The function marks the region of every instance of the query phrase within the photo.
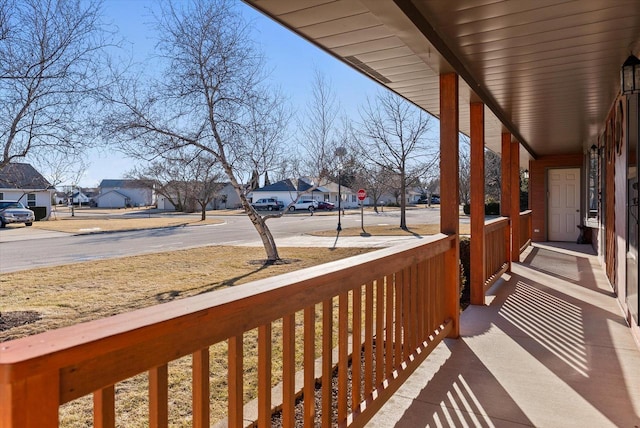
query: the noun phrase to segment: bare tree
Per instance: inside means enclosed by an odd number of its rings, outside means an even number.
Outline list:
[[[85,174],[88,167],[88,165],[83,155],[75,156],[71,154],[67,154],[56,151],[34,157],[34,164],[39,172],[43,174],[51,184],[55,187],[65,184],[69,186],[77,187]]]
[[[371,164],[368,166],[363,166],[358,172],[355,183],[358,187],[366,190],[367,196],[372,203],[373,203],[374,212],[379,213],[378,208],[381,202],[381,197],[386,193],[390,193],[391,172],[385,168],[375,164]]]
[[[406,195],[408,185],[427,169],[438,161],[436,156],[429,151],[426,135],[431,128],[431,116],[418,109],[405,100],[390,92],[379,92],[374,101],[368,99],[365,107],[361,109],[361,123],[355,135],[364,155],[372,162],[380,167],[397,174],[399,181],[400,206],[401,210],[400,227],[406,230]]]
[[[460,144],[459,159],[459,199],[461,204],[470,204],[471,198],[471,166],[470,143],[469,138],[463,135],[460,138],[464,144]]]
[[[177,211],[192,212],[199,208],[201,212],[201,219],[206,220],[206,207],[217,198],[224,184],[220,182],[224,175],[217,165],[217,161],[209,154],[200,150],[194,152],[185,148],[167,153],[162,159],[152,161],[145,166],[136,168],[127,174],[130,178],[134,179],[167,199]]]
[[[485,152],[485,187],[486,199],[494,201],[500,201],[501,193],[501,161],[500,156],[496,154],[492,151],[487,149]]]
[[[271,152],[277,152],[278,131],[286,128],[286,115],[282,114],[284,102],[277,92],[266,87],[264,81],[262,56],[249,38],[249,28],[236,8],[236,3],[230,0],[163,2],[157,17],[159,55],[164,59],[166,66],[160,82],[121,81],[121,85],[107,95],[114,104],[114,110],[107,123],[109,130],[123,138],[125,151],[139,156],[152,157],[184,147],[190,147],[208,153],[217,161],[239,196],[241,204],[260,236],[269,262],[277,261],[279,257],[275,241],[266,223],[269,215],[263,217],[255,211],[249,202],[242,181],[247,181],[255,165],[250,160],[256,142],[254,132],[273,132],[270,137],[261,142],[269,142]],[[268,163],[261,151],[262,164]]]
[[[103,26],[100,21],[100,2],[92,0],[0,0],[0,112],[0,150],[0,169],[9,163],[33,153],[57,151],[74,156],[91,141],[90,131],[94,128],[86,125],[91,118],[89,96],[98,86],[102,57],[101,50],[105,45]]]
[[[345,143],[339,134],[336,121],[341,109],[332,90],[330,81],[320,71],[316,69],[311,87],[311,94],[308,100],[306,107],[298,118],[298,127],[300,131],[299,145],[307,152],[302,156],[304,160],[304,169],[307,174],[314,177],[322,183],[331,172],[329,168],[335,164],[335,154],[337,147],[344,147]]]

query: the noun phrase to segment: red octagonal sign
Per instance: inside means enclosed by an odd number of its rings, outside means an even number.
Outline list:
[[[357,196],[359,201],[363,201],[366,197],[366,191],[363,189],[359,189],[357,193]]]

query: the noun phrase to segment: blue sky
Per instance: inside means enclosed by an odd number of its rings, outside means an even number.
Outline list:
[[[245,4],[238,1],[240,9],[247,19],[251,20],[255,29],[254,40],[258,42],[265,54],[273,83],[281,88],[290,101],[294,111],[303,110],[310,92],[310,87],[315,69],[320,71],[331,81],[333,90],[341,106],[347,115],[357,118],[357,107],[363,104],[368,96],[373,96],[381,86],[357,72]],[[131,44],[131,49],[136,59],[141,61],[153,51],[154,43],[151,23],[153,19],[148,8],[155,6],[154,0],[105,0],[104,4],[105,18],[118,28],[121,36]],[[84,186],[96,186],[103,179],[122,178],[134,165],[133,161],[109,150],[94,150],[88,159],[89,165],[80,184]]]

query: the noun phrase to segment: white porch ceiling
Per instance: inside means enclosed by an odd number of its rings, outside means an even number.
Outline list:
[[[460,76],[460,130],[469,134],[469,102],[482,100],[486,106],[486,145],[496,152],[500,152],[501,132],[509,131],[522,144],[521,165],[525,168],[532,157],[584,151],[596,141],[620,87],[619,68],[630,53],[640,54],[640,1],[636,0],[394,0],[244,0],[318,46],[439,118],[439,74],[455,70]]]

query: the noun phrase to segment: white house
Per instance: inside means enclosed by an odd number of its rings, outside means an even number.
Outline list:
[[[36,215],[36,220],[44,219],[48,219],[51,212],[52,195],[56,190],[38,171],[29,164],[23,163],[11,163],[0,169],[0,199],[11,200],[17,200],[34,211]]]
[[[118,179],[103,179],[99,186],[99,194],[95,199],[97,206],[101,208],[118,208],[133,207],[150,206],[154,204],[152,187],[138,180]]]

